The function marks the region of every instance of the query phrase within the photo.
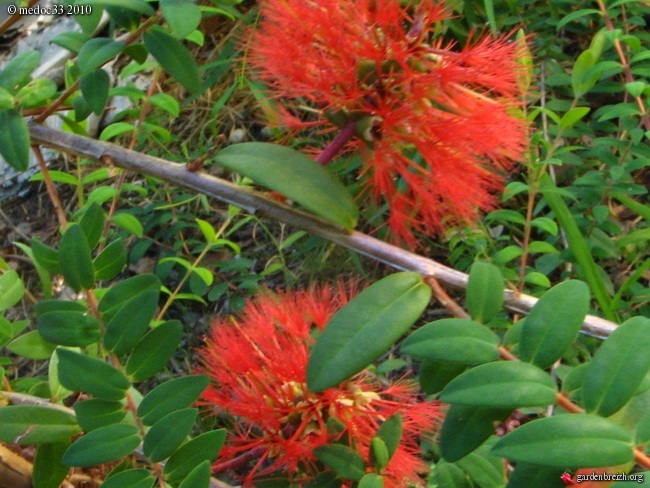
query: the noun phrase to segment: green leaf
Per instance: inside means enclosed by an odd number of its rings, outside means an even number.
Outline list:
[[[123,122],[117,122],[112,124],[111,124],[104,129],[100,135],[99,139],[103,141],[111,140],[109,139],[125,133],[135,131],[136,127],[132,124]]]
[[[118,212],[111,218],[111,222],[126,230],[137,237],[141,238],[143,235],[143,227],[139,220],[134,216],[125,212]]]
[[[503,361],[480,365],[465,372],[451,381],[442,391],[440,397],[443,402],[477,407],[511,409],[525,407],[545,406],[556,403],[557,386],[549,374],[533,365],[521,362]]]
[[[89,432],[98,428],[113,424],[119,423],[126,415],[126,410],[124,405],[118,401],[109,401],[96,398],[86,400],[77,402],[73,406],[76,414],[77,420],[84,431]]]
[[[59,487],[68,474],[69,470],[67,466],[63,465],[61,461],[63,454],[70,444],[68,439],[54,443],[44,443],[39,445],[36,454],[33,467],[32,480],[32,484],[33,488],[52,488]]]
[[[24,445],[59,442],[68,439],[80,431],[74,415],[55,409],[34,405],[17,405],[0,408],[0,440],[9,443]]]
[[[178,488],[207,488],[210,486],[211,468],[211,462],[206,460],[198,465],[187,475]]]
[[[637,486],[641,483],[647,481],[650,477],[650,471],[646,471],[627,474],[627,480],[623,481],[617,481],[608,488],[628,488],[632,486]]]
[[[58,45],[74,53],[78,53],[81,48],[90,38],[87,34],[80,32],[72,31],[64,32],[58,35],[50,41],[53,44]]]
[[[15,97],[24,109],[30,109],[45,105],[47,101],[53,98],[57,92],[57,86],[55,82],[49,79],[40,78],[30,82],[19,90]]]
[[[459,405],[451,405],[446,415],[440,434],[440,445],[441,453],[445,460],[451,462],[457,461],[476,449],[493,434],[496,426],[507,418],[511,413],[513,409],[495,409],[481,408]]]
[[[388,452],[389,460],[393,456],[400,442],[402,436],[403,424],[401,414],[394,414],[382,423],[377,432],[377,436],[383,440]]]
[[[503,460],[491,454],[489,445],[484,445],[456,462],[456,465],[462,469],[476,485],[482,488],[502,488],[504,485],[504,477]]]
[[[429,302],[431,294],[430,288],[424,283],[421,274],[405,272],[391,275],[375,283],[355,297],[334,315],[318,338],[311,352],[307,368],[307,381],[309,389],[314,392],[319,392],[336,385],[363,369],[382,355],[408,330],[421,314]]]
[[[358,210],[352,197],[342,183],[326,169],[307,156],[291,148],[269,143],[250,142],[232,145],[217,153],[214,159],[216,163],[250,178],[258,184],[279,192],[288,198],[300,204],[317,215],[348,229],[354,228],[358,219]]]
[[[57,345],[46,340],[42,336],[38,331],[34,330],[26,333],[16,338],[6,346],[8,350],[19,356],[29,359],[36,360],[42,360],[49,359],[53,351],[56,349]]]
[[[117,460],[129,454],[139,445],[141,440],[137,426],[122,424],[115,424],[93,430],[75,441],[68,449],[63,456],[63,463],[68,466],[88,467]]]
[[[537,466],[533,466],[522,463],[518,463],[513,472],[509,473],[508,488],[544,488],[556,485],[558,481],[566,469],[560,468],[550,468]]]
[[[583,383],[583,400],[586,410],[604,417],[609,417],[625,406],[635,393],[650,370],[650,356],[647,352],[650,348],[650,319],[639,316],[628,320],[617,328],[604,342],[593,357],[586,370]]]
[[[8,164],[18,171],[23,171],[27,170],[29,162],[29,147],[30,141],[29,132],[26,121],[16,110],[11,109],[9,110],[0,110],[0,155],[2,155]]]
[[[142,0],[89,0],[84,3],[91,5],[96,5],[100,7],[114,7],[118,9],[124,9],[139,13],[146,16],[153,16],[155,13],[154,9],[146,2]]]
[[[45,340],[55,344],[66,346],[85,346],[98,341],[101,336],[101,324],[96,318],[84,311],[54,311],[42,314],[37,317],[38,331]]]
[[[440,320],[424,325],[408,336],[401,345],[401,352],[419,359],[426,359],[465,364],[478,364],[496,360],[499,356],[498,347],[500,340],[489,328],[467,319],[452,318]]]
[[[534,420],[523,425],[499,440],[491,449],[494,454],[518,463],[522,463],[567,469],[572,468],[586,468],[621,465],[633,460],[634,456],[631,435],[623,428],[604,418],[589,414],[561,415]]]
[[[125,45],[110,38],[97,38],[86,41],[79,51],[77,62],[81,75],[84,76],[95,70],[120,53],[124,50]]]
[[[379,472],[380,472],[385,468],[388,463],[389,459],[390,459],[388,449],[385,442],[381,438],[376,436],[372,438],[370,448],[370,463],[373,468]]]
[[[0,276],[0,312],[12,307],[20,301],[24,295],[25,289],[24,285],[18,274],[15,270],[9,269]]]
[[[72,391],[86,392],[101,399],[118,401],[125,397],[126,390],[130,387],[130,383],[122,373],[109,364],[99,359],[87,356],[65,349],[59,348],[58,352],[59,358],[59,379],[62,385]]]
[[[136,345],[129,358],[126,365],[126,372],[133,382],[145,380],[154,375],[164,367],[173,355],[179,345],[182,335],[183,327],[179,321],[174,320],[163,323],[151,331]]]
[[[161,419],[150,428],[145,437],[143,445],[143,452],[151,461],[156,462],[162,461],[172,455],[190,433],[198,414],[198,409],[194,408],[187,408],[172,412]]]
[[[118,310],[127,302],[135,296],[148,290],[160,290],[161,283],[159,278],[153,274],[143,274],[132,277],[120,282],[109,289],[100,302],[98,308],[102,314],[105,322],[109,322]]]
[[[503,303],[503,296],[504,280],[498,267],[486,262],[475,262],[470,271],[466,295],[467,300],[466,304],[471,317],[476,321],[483,324],[487,323],[495,317],[501,311]]]
[[[102,483],[101,488],[152,488],[157,480],[153,477],[153,473],[145,469],[139,468],[135,469],[128,469],[115,474],[112,474]]]
[[[355,451],[344,445],[338,444],[331,444],[318,447],[313,452],[317,459],[326,466],[333,470],[339,476],[346,479],[355,480],[359,480],[365,475],[365,463],[362,457]]]
[[[119,238],[107,245],[104,249],[93,261],[93,269],[96,280],[110,280],[119,274],[127,263],[127,251],[124,239]]]
[[[31,242],[32,251],[35,258],[41,266],[51,273],[60,274],[61,272],[59,255],[58,251],[44,244],[40,241],[36,239],[32,239]]]
[[[374,473],[366,473],[361,479],[358,484],[358,488],[384,488],[384,480],[382,476],[378,474]]]
[[[153,57],[158,61],[165,71],[189,91],[192,93],[198,93],[201,87],[201,83],[199,75],[199,71],[193,56],[179,41],[164,31],[162,28],[154,27],[144,34],[143,39],[145,45]]]
[[[110,85],[110,80],[109,75],[101,68],[92,71],[81,78],[80,85],[82,94],[88,105],[96,115],[101,115],[107,102]]]
[[[551,208],[562,228],[565,231],[569,246],[580,266],[581,272],[590,289],[601,307],[607,318],[611,320],[615,320],[615,315],[611,308],[611,299],[606,289],[601,276],[591,253],[585,239],[575,221],[569,209],[559,194],[554,190],[558,189],[549,177],[543,178],[543,185],[541,189],[545,199]]]
[[[576,339],[589,308],[589,291],[585,283],[575,280],[570,280],[559,284],[547,291],[539,300],[532,309],[526,320],[522,330],[519,355],[521,360],[537,365],[541,368],[545,368],[551,365],[560,358]]]
[[[566,129],[574,125],[583,118],[590,112],[591,108],[589,107],[575,107],[564,114],[560,120],[559,125],[560,129]]]
[[[429,395],[440,392],[451,380],[467,369],[467,365],[460,363],[451,363],[428,360],[424,360],[421,365],[418,379],[420,383],[422,390]]]
[[[163,15],[168,24],[171,28],[174,36],[180,39],[184,38],[191,33],[198,27],[201,20],[201,11],[197,5],[187,0],[161,0],[160,5]]]
[[[464,473],[458,466],[450,463],[443,462],[437,464],[433,473],[438,488],[466,488],[469,486]]]
[[[94,285],[94,273],[92,264],[91,251],[85,236],[81,228],[78,224],[73,224],[64,232],[59,248],[59,255],[61,271],[68,285],[76,291],[86,290],[91,289]]]
[[[220,429],[201,434],[185,444],[172,455],[167,462],[164,469],[164,473],[168,481],[173,482],[180,480],[184,480],[197,466],[207,461],[212,462],[223,445],[225,441],[226,433],[226,429]]]
[[[179,103],[175,98],[170,95],[163,93],[158,93],[148,98],[148,101],[153,105],[165,111],[175,117],[179,116],[180,110]]]
[[[193,403],[205,389],[208,385],[209,381],[208,377],[203,375],[191,375],[174,379],[166,382],[155,388],[144,397],[138,408],[137,414],[145,425],[151,426],[170,413],[187,407]]]
[[[136,295],[117,310],[110,320],[107,324],[104,339],[104,345],[109,350],[120,356],[131,351],[145,334],[150,323],[154,316],[158,304],[159,294],[158,290],[148,289]]]
[[[21,53],[12,58],[4,67],[0,74],[0,87],[8,91],[13,93],[16,86],[23,84],[28,80],[31,73],[40,63],[41,53],[37,51],[34,50]],[[4,125],[0,123],[0,128]]]
[[[579,55],[574,65],[571,77],[571,81],[575,97],[577,98],[581,97],[591,90],[598,80],[599,76],[598,72],[594,73],[592,69],[596,63],[596,59],[593,52],[589,49]]]

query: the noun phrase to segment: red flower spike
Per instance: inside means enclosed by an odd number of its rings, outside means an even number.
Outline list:
[[[319,393],[308,392],[306,381],[306,367],[315,329],[322,330],[333,315],[354,294],[340,284],[337,288],[313,287],[306,291],[277,294],[267,292],[249,301],[238,318],[220,319],[213,324],[210,336],[201,352],[201,371],[211,377],[212,383],[202,396],[202,403],[214,409],[215,413],[227,413],[235,418],[237,425],[214,468],[216,472],[248,465],[250,471],[244,480],[245,486],[253,486],[257,477],[281,471],[298,480],[309,479],[316,474],[316,458],[313,453],[316,448],[345,438],[368,461],[371,441],[383,421],[395,414],[401,414],[404,432],[400,444],[384,471],[386,487],[403,487],[410,483],[422,485],[420,474],[426,471],[426,466],[419,457],[418,437],[432,431],[442,418],[440,404],[422,401],[413,383],[404,380],[385,385],[366,373],[360,373],[342,384]],[[330,428],[333,421],[338,425],[338,429]]]
[[[502,188],[504,172],[511,168],[511,161],[522,157],[527,136],[524,120],[514,115],[519,107],[517,79],[520,69],[518,43],[487,38],[469,44],[459,52],[437,39],[436,26],[451,16],[440,2],[427,0],[404,7],[396,0],[264,0],[261,10],[262,20],[253,35],[250,56],[251,63],[274,96],[284,102],[306,100],[328,112],[343,115],[370,125],[348,148],[363,151],[365,164],[362,174],[367,194],[378,202],[386,201],[390,208],[388,224],[394,239],[417,248],[415,233],[439,233],[448,225],[471,222],[478,218],[477,209],[492,209],[495,203],[493,192]],[[275,115],[276,124],[287,123],[292,129],[313,126],[314,122],[303,122],[290,111],[281,107]],[[323,116],[323,126],[332,128],[331,122]]]

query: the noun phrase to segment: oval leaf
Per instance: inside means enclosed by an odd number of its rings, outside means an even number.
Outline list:
[[[190,433],[198,414],[198,409],[192,408],[186,408],[170,413],[154,424],[146,434],[143,445],[143,452],[151,461],[156,462],[161,461],[172,455]]]
[[[156,275],[150,274],[142,274],[127,279],[110,288],[101,300],[98,307],[103,316],[105,322],[110,321],[117,311],[127,302],[137,295],[147,290],[159,290],[161,285],[160,279]]]
[[[15,110],[12,109],[8,110],[0,110],[0,155],[2,155],[8,164],[18,171],[23,171],[27,170],[29,163],[29,141],[30,143],[29,131],[25,119]]]
[[[473,264],[470,271],[466,294],[466,302],[467,308],[472,318],[476,321],[484,324],[490,321],[501,311],[503,303],[503,297],[504,281],[501,273],[498,267],[486,262],[478,262]]]
[[[163,323],[150,332],[136,345],[127,362],[126,367],[126,372],[133,382],[144,380],[152,376],[163,368],[173,355],[181,340],[183,328],[180,322],[175,320]]]
[[[80,85],[83,96],[89,106],[96,115],[101,115],[107,102],[110,85],[110,79],[108,74],[102,69],[96,69],[81,78]]]
[[[96,318],[84,312],[76,311],[52,311],[38,316],[37,320],[38,330],[44,339],[52,343],[65,346],[85,346],[98,341],[101,335],[101,324]]]
[[[63,454],[70,444],[68,439],[54,443],[44,443],[39,445],[34,462],[32,478],[32,484],[34,488],[42,488],[59,487],[68,474],[69,468],[61,463]]]
[[[442,401],[449,403],[488,408],[495,408],[512,409],[522,407],[529,407],[550,405],[555,403],[557,388],[555,383],[546,372],[533,365],[520,362],[505,361],[480,365],[465,372],[451,381],[442,391],[440,397]]]
[[[213,430],[200,435],[185,444],[174,453],[169,459],[165,465],[164,472],[167,481],[174,482],[179,480],[183,480],[198,466],[206,461],[212,462],[225,442],[226,434],[225,429]]]
[[[134,469],[129,469],[113,474],[113,473],[102,483],[101,488],[149,488],[153,487],[156,481],[151,472],[145,469],[139,468]]]
[[[567,350],[577,337],[589,307],[589,290],[586,284],[576,280],[570,280],[557,285],[545,293],[533,308],[527,317],[522,331],[520,345],[520,359],[538,366],[543,369],[553,364]]]
[[[624,464],[634,459],[631,435],[623,428],[604,418],[589,414],[561,415],[531,421],[511,432],[497,442],[491,450],[494,454],[516,462],[567,469],[612,466]]]
[[[206,487],[210,486],[211,468],[211,463],[208,461],[204,461],[195,467],[184,479],[178,488],[185,488]]]
[[[138,428],[132,425],[116,424],[100,428],[86,434],[74,442],[63,455],[63,463],[68,466],[87,467],[117,460],[131,453],[140,443],[141,439],[138,433]]]
[[[158,290],[150,289],[138,294],[124,304],[112,317],[106,326],[106,330],[104,338],[104,344],[106,348],[119,356],[131,351],[145,334],[149,324],[153,318],[158,304],[159,293]]]
[[[77,62],[80,72],[82,76],[86,75],[98,68],[118,54],[124,49],[125,45],[110,38],[98,38],[87,41],[79,51]]]
[[[68,285],[76,291],[86,290],[92,288],[94,284],[94,273],[92,263],[91,251],[85,236],[80,226],[76,224],[69,227],[63,235],[59,249],[59,254],[61,271]]]
[[[355,297],[335,314],[318,338],[309,358],[307,369],[307,381],[309,389],[315,393],[339,384],[364,368],[384,354],[411,326],[427,306],[431,296],[431,290],[423,281],[422,276],[416,273],[405,272],[391,275],[375,283]]]
[[[160,5],[163,15],[168,24],[171,28],[174,35],[179,38],[184,38],[191,33],[198,27],[201,20],[201,11],[197,5],[187,0],[161,0]]]
[[[426,359],[465,364],[478,364],[496,360],[499,356],[498,346],[499,338],[491,330],[482,325],[467,319],[443,319],[425,325],[421,327],[407,337],[402,344],[401,349],[402,353],[421,359]]]
[[[18,405],[0,408],[0,440],[8,443],[27,444],[36,444],[56,442],[68,439],[79,432],[80,428],[74,416],[68,413],[55,409],[32,405]]]
[[[153,425],[171,412],[188,407],[195,401],[207,386],[209,382],[208,377],[203,375],[191,375],[168,381],[155,388],[144,397],[138,409],[137,414],[145,425]]]
[[[125,397],[126,390],[130,387],[130,383],[122,373],[109,364],[99,359],[86,356],[60,347],[58,351],[59,359],[59,380],[62,385],[72,391],[82,391],[105,400],[120,400]]]
[[[119,423],[125,417],[126,413],[125,407],[120,401],[108,401],[94,398],[87,400],[81,401],[74,403],[74,408],[78,422],[86,433],[88,432],[107,425]]]
[[[650,369],[650,319],[643,317],[636,317],[627,321],[618,327],[600,347],[586,369],[583,382],[583,400],[585,408],[590,412],[606,417],[610,416],[622,408],[632,398]]]
[[[291,148],[269,143],[251,142],[233,145],[217,153],[214,159],[219,164],[250,178],[258,184],[279,192],[303,206],[317,215],[345,228],[354,229],[358,219],[358,210],[352,197],[340,181],[326,169],[307,156]]]
[[[9,269],[0,276],[0,311],[2,311],[12,307],[20,301],[25,291],[24,285],[18,274],[15,270]]]
[[[110,280],[120,273],[126,264],[127,260],[127,251],[124,239],[119,238],[107,245],[104,249],[93,261],[93,268],[96,280]]]
[[[365,475],[365,463],[363,459],[359,454],[348,447],[340,444],[333,444],[318,447],[314,450],[314,454],[319,461],[331,469],[342,478],[354,480],[359,480]]]
[[[154,27],[143,35],[144,44],[154,58],[158,61],[165,71],[192,93],[199,93],[201,86],[199,71],[193,56],[177,39],[167,33],[159,27]]]

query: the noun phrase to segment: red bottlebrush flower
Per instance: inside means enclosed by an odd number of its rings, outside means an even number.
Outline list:
[[[475,221],[478,209],[491,209],[494,205],[493,192],[502,187],[504,171],[511,167],[511,160],[522,157],[526,136],[525,122],[515,115],[519,103],[518,76],[521,72],[517,59],[520,44],[501,40],[482,39],[456,52],[437,38],[436,30],[450,15],[439,1],[423,0],[404,8],[398,0],[264,0],[261,10],[262,19],[252,38],[250,58],[252,64],[275,97],[285,101],[303,99],[318,107],[341,127],[351,121],[357,122],[357,137],[348,148],[361,150],[364,157],[363,177],[366,193],[377,202],[386,201],[390,209],[388,224],[394,238],[417,248],[414,232],[429,234],[440,232],[449,225]],[[285,123],[293,128],[308,126],[285,109],[279,109],[275,123]]]
[[[251,470],[245,478],[245,486],[252,486],[255,477],[281,471],[298,480],[308,479],[316,474],[316,458],[313,452],[317,447],[346,439],[367,461],[371,441],[381,423],[396,413],[402,415],[403,433],[400,445],[384,471],[386,487],[404,487],[409,483],[422,484],[419,474],[426,470],[426,466],[418,456],[418,437],[431,431],[442,415],[440,404],[422,401],[413,383],[402,381],[385,385],[367,373],[360,373],[342,384],[319,393],[308,392],[306,381],[306,369],[314,332],[323,328],[337,310],[350,299],[349,294],[341,284],[337,289],[312,287],[307,291],[274,294],[267,292],[251,300],[238,318],[216,320],[201,354],[202,372],[210,376],[213,382],[203,394],[202,402],[220,412],[232,415],[237,422],[237,428],[222,451],[214,471],[222,471],[241,464],[242,459]]]

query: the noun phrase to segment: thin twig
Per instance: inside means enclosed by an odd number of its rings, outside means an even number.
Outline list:
[[[38,145],[32,145],[32,149],[36,157],[40,171],[43,175],[44,182],[49,196],[52,203],[60,225],[63,230],[66,230],[68,226],[67,218],[64,211],[56,188],[49,174],[45,160]]]
[[[444,286],[463,290],[467,288],[468,275],[432,260],[374,238],[366,234],[337,226],[325,220],[283,204],[256,191],[242,187],[200,171],[194,172],[186,171],[184,166],[148,155],[129,150],[111,143],[53,129],[30,121],[29,126],[32,141],[68,153],[72,153],[99,160],[108,155],[116,166],[167,181],[235,205],[253,214],[257,213],[306,231],[400,270],[414,271],[426,276],[432,275]],[[583,323],[583,332],[593,337],[606,338],[618,327],[616,323],[588,314]],[[504,290],[504,306],[510,311],[527,314],[538,301],[536,297]]]

